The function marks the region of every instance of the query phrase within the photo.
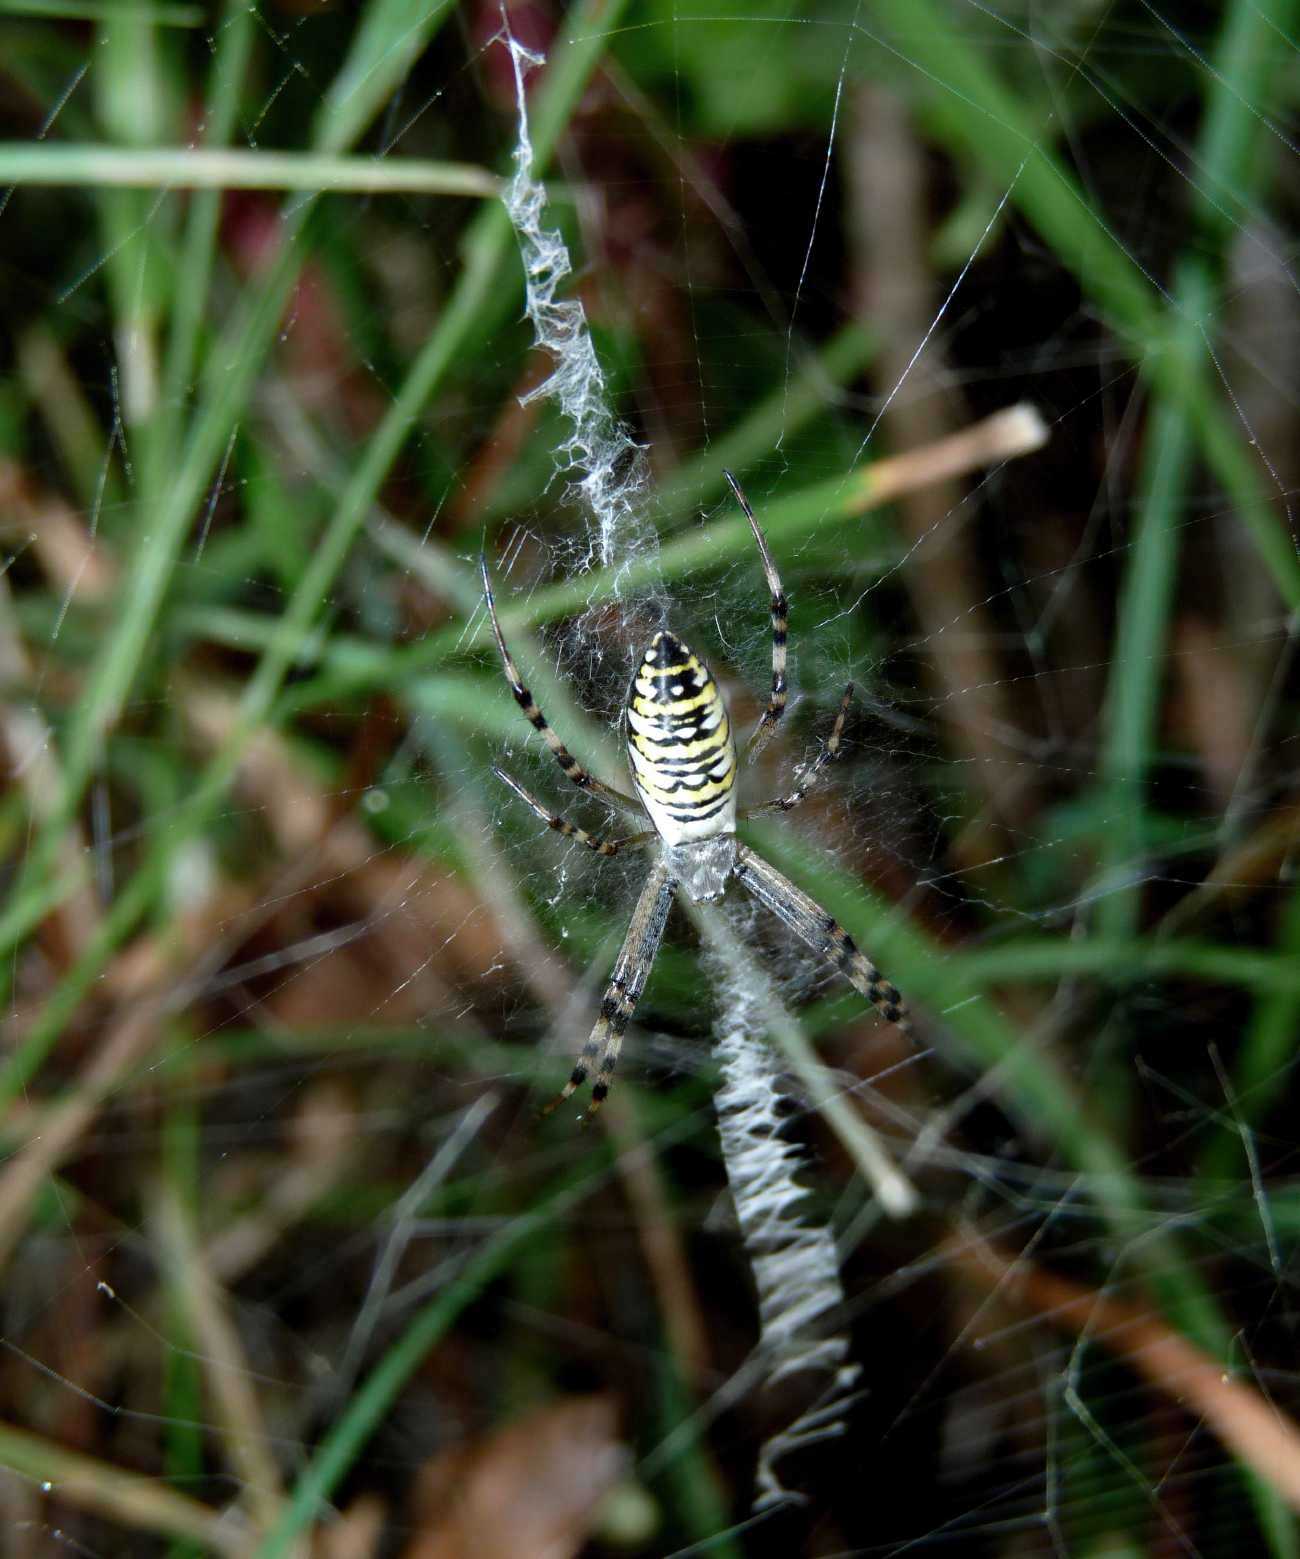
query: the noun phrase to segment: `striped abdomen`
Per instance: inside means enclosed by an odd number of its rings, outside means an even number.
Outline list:
[[[736,752],[726,708],[709,668],[684,643],[668,632],[657,633],[638,667],[626,712],[629,757],[634,784],[658,832],[670,846],[735,831]]]

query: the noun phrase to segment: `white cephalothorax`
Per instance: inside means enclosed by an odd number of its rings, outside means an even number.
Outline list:
[[[638,900],[596,1022],[567,1084],[548,1109],[566,1099],[593,1074],[591,1114],[605,1098],[624,1034],[652,967],[674,895],[679,891],[695,902],[717,899],[733,877],[841,974],[891,1021],[905,1028],[909,1023],[900,996],[831,915],[736,836],[736,748],[726,704],[706,663],[668,630],[656,634],[642,656],[625,709],[627,747],[635,798],[602,783],[579,764],[550,726],[521,678],[503,639],[484,559],[483,586],[495,637],[513,695],[570,780],[611,807],[649,817],[653,830],[613,839],[599,838],[552,812],[501,769],[494,770],[549,827],[605,856],[656,842],[662,847]],[[770,739],[786,705],[787,602],[764,535],[736,480],[725,474],[755,536],[770,594],[773,651],[771,696],[745,753],[750,762]],[[853,689],[848,685],[830,736],[789,794],[749,809],[741,816],[792,810],[839,751]]]

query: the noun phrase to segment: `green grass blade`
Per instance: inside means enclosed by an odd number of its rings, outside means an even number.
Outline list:
[[[1134,538],[1121,592],[1116,641],[1107,697],[1101,773],[1107,790],[1107,826],[1103,886],[1108,888],[1096,912],[1099,931],[1117,940],[1137,934],[1141,907],[1141,882],[1131,880],[1146,856],[1145,789],[1152,762],[1164,679],[1167,636],[1177,574],[1188,472],[1195,458],[1195,431],[1183,404],[1163,396],[1156,403],[1146,433],[1146,456],[1138,487]],[[1201,324],[1214,292],[1204,267],[1192,264],[1179,278],[1179,297],[1189,313],[1177,329],[1179,357],[1189,378],[1203,373]]]
[[[993,984],[1051,982],[1078,976],[1117,977],[1129,980],[1177,978],[1238,986],[1262,994],[1300,996],[1300,963],[1274,952],[1192,941],[1145,941],[1129,938],[1110,940],[1096,935],[1086,939],[1065,937],[1017,937],[993,947],[955,950],[944,958],[943,977],[959,990],[982,990]]]
[[[0,184],[108,188],[184,190],[258,189],[344,194],[410,193],[493,199],[500,193],[501,181],[487,170],[468,164],[397,158],[381,160],[359,156],[228,149],[212,138],[202,148],[157,146],[134,148],[64,143],[0,143]],[[227,60],[237,55],[227,39]],[[242,38],[246,22],[236,30]]]
[[[217,250],[221,204],[219,190],[197,190],[190,204],[175,283],[169,333],[164,360],[156,448],[170,450],[179,443],[182,421],[198,356],[199,342]],[[254,38],[254,12],[245,0],[228,0],[215,35],[215,54],[210,79],[203,148],[195,148],[190,155],[199,155],[224,146],[234,132]]]

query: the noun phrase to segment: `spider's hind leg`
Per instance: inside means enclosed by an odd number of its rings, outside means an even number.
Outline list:
[[[644,811],[638,801],[598,779],[579,763],[550,724],[523,680],[505,640],[497,612],[485,555],[480,554],[480,568],[484,599],[506,679],[514,698],[527,719],[542,738],[565,776],[578,787],[603,801],[606,805],[639,815]]]
[[[583,1122],[591,1120],[607,1096],[625,1030],[636,1008],[657,953],[677,884],[664,864],[658,863],[652,868],[637,903],[629,928],[602,1000],[599,1017],[581,1051],[568,1083],[544,1108],[542,1114],[549,1114],[585,1083],[594,1070],[591,1103]]]
[[[914,1040],[911,1018],[899,991],[858,947],[851,935],[831,915],[825,914],[822,922],[825,941],[823,956],[868,999],[880,1014],[910,1040]]]
[[[833,968],[842,974],[883,1016],[909,1038],[913,1035],[911,1021],[899,989],[886,979],[837,920],[754,850],[742,845],[738,849],[736,879]]]

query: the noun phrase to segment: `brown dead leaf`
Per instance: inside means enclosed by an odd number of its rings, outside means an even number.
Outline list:
[[[313,1534],[310,1552],[312,1559],[372,1559],[379,1553],[386,1517],[386,1509],[383,1501],[376,1495],[364,1495],[355,1500],[342,1514],[328,1524],[321,1524]]]
[[[590,1536],[594,1512],[624,1470],[627,1452],[617,1437],[618,1410],[612,1394],[570,1398],[539,1408],[472,1445],[443,1453],[427,1464],[418,1481],[411,1514],[416,1535],[403,1552],[403,1559],[561,1559],[577,1553]]]
[[[119,572],[110,554],[98,543],[81,517],[55,493],[37,484],[23,467],[7,457],[0,460],[0,531],[10,543],[20,532],[29,534],[34,552],[52,586],[72,596],[82,605],[104,601],[116,587]]]

